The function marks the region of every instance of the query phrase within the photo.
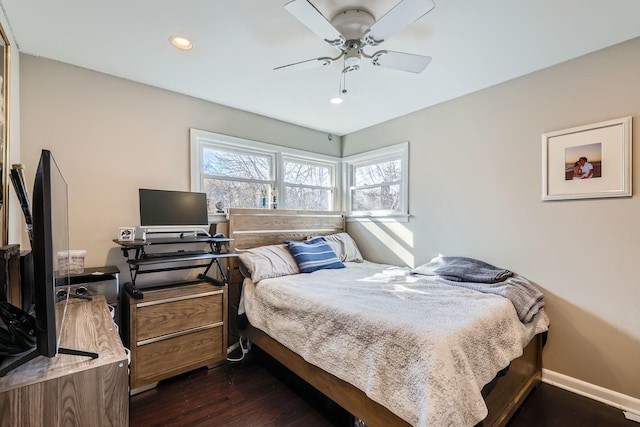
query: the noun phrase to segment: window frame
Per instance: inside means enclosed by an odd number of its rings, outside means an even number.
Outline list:
[[[203,150],[208,147],[228,151],[273,156],[272,169],[273,181],[278,197],[277,201],[278,207],[286,209],[286,202],[284,176],[284,163],[288,160],[302,163],[313,164],[330,167],[332,176],[332,196],[330,202],[330,210],[341,210],[341,200],[340,193],[342,177],[340,173],[341,159],[338,157],[280,146],[191,128],[190,133],[191,157],[190,183],[191,191],[202,191],[205,178],[217,176],[203,173]],[[232,178],[224,176],[219,178],[241,182],[253,182],[255,181],[241,178]],[[209,214],[210,221],[218,219],[225,214]],[[311,186],[302,186],[309,188],[316,188]],[[260,180],[258,182],[269,182]]]
[[[314,157],[305,157],[288,153],[283,153],[280,157],[280,171],[282,171],[282,178],[279,182],[281,185],[278,190],[278,194],[282,194],[284,198],[286,193],[285,188],[290,187],[304,188],[316,190],[327,190],[331,193],[330,204],[335,210],[340,207],[340,189],[337,183],[339,179],[339,172],[341,164],[340,160],[331,162]],[[313,166],[328,167],[330,171],[330,186],[325,186],[309,185],[301,184],[287,183],[284,178],[285,164],[288,160],[293,163],[300,163]],[[284,206],[286,206],[286,197],[285,202]]]
[[[390,220],[398,222],[407,222],[409,217],[409,142],[404,142],[398,144],[344,157],[342,160],[343,166],[343,181],[345,184],[343,190],[343,203],[347,216],[348,221],[374,219],[379,221]],[[397,211],[380,210],[358,211],[352,210],[352,191],[359,188],[364,189],[377,187],[379,185],[355,187],[355,168],[374,164],[387,162],[399,158],[401,166],[401,178],[397,182],[400,186],[400,209]]]

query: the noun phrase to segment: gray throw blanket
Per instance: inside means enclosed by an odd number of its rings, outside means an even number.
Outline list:
[[[429,262],[412,270],[412,273],[430,276],[438,276],[452,281],[484,283],[496,283],[504,280],[513,275],[511,271],[497,267],[476,259],[464,257],[436,257]]]
[[[412,270],[412,274],[416,274],[428,276],[438,276],[442,281],[451,285],[463,287],[485,293],[489,293],[501,296],[511,301],[521,322],[527,323],[544,307],[543,294],[525,277],[474,259],[461,257],[437,257],[427,263]],[[471,268],[477,264],[478,272],[474,273]],[[488,280],[493,277],[493,281]]]

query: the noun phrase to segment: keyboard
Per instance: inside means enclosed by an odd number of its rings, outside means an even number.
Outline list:
[[[141,259],[173,258],[186,257],[189,256],[207,254],[205,250],[180,250],[176,251],[168,252],[162,252],[144,253]]]

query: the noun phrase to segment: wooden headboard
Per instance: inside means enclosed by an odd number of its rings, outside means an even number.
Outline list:
[[[334,234],[345,231],[345,218],[342,212],[263,209],[247,209],[231,208],[229,212],[228,237],[234,239],[230,244],[232,250],[250,248],[274,244],[282,244],[286,240],[303,240],[310,236]],[[239,270],[237,258],[229,258],[227,266],[229,283],[238,284],[242,282],[242,276]],[[240,298],[240,286],[230,286],[228,297],[231,308],[230,313],[237,313],[237,309]],[[230,331],[237,331],[235,314],[229,316],[231,326]],[[237,335],[237,332],[230,332],[231,335]]]
[[[334,234],[345,231],[345,218],[342,212],[328,211],[281,210],[259,209],[241,209],[231,208],[229,212],[229,224],[228,237],[235,239],[231,243],[231,249],[243,249],[274,244],[280,244],[287,240],[303,240],[309,236]]]

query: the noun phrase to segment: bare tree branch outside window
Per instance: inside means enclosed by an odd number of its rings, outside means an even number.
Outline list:
[[[262,208],[263,193],[271,202],[271,193],[275,189],[273,156],[255,153],[205,148],[203,152],[203,189],[208,195],[210,207],[221,201],[224,207]],[[284,162],[284,195],[278,195],[279,207],[304,210],[328,210],[332,208],[333,193],[332,180],[333,167],[310,162],[293,161],[287,158]]]
[[[210,213],[215,213],[219,202],[224,208],[273,208],[277,203],[277,208],[303,210],[332,210],[341,190],[337,186],[336,174],[340,171],[341,158],[337,157],[250,140],[228,135],[218,134],[197,129],[191,129],[191,165],[192,189],[207,193]]]
[[[312,163],[299,162],[290,160],[285,160],[284,165],[284,176],[285,188],[284,201],[286,209],[315,210],[327,210],[331,209],[332,192],[331,173],[331,167]]]
[[[203,157],[203,171],[206,176],[203,181],[204,191],[210,201],[209,205],[213,206],[218,202],[222,202],[223,206],[229,207],[257,208],[262,206],[262,195],[271,193],[273,182],[271,178],[273,165],[272,156],[211,149],[205,149]]]
[[[271,176],[271,157],[252,154],[248,154],[218,150],[204,149],[203,172],[208,175],[222,176],[240,178],[262,180],[269,180]]]
[[[352,210],[357,211],[371,211],[375,210],[398,211],[401,209],[400,189],[400,182],[402,178],[401,162],[399,158],[391,160],[360,166],[354,167],[354,180],[355,188],[352,188]]]

